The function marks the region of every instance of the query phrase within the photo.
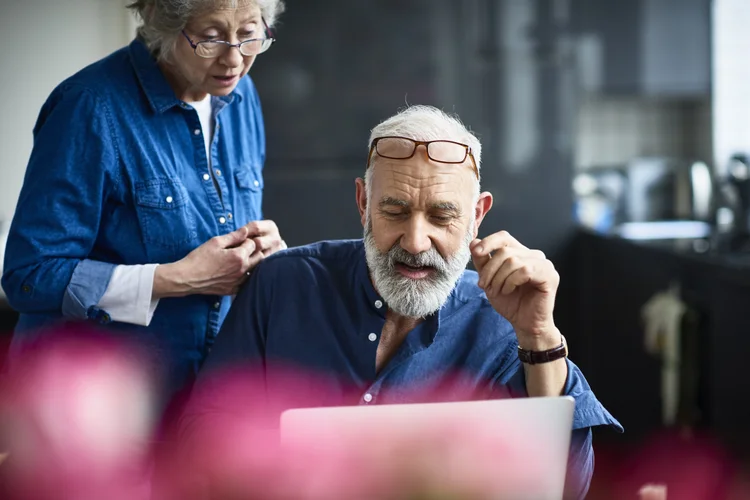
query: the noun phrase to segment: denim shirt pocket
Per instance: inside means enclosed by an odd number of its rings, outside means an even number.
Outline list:
[[[260,168],[251,166],[238,169],[235,173],[235,177],[237,188],[237,198],[235,202],[235,206],[242,207],[243,212],[241,215],[245,223],[262,218],[262,195],[264,183]]]
[[[169,260],[183,257],[185,252],[191,250],[190,246],[194,244],[197,237],[197,230],[194,216],[191,212],[187,190],[179,179],[169,178],[158,178],[136,183],[135,187],[137,211],[144,241],[148,249],[149,256],[158,260]]]

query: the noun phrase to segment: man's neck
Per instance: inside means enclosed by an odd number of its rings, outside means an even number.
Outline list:
[[[389,310],[386,314],[386,320],[382,330],[376,356],[376,371],[380,372],[382,369],[391,359],[403,342],[408,333],[424,320],[402,316]]]
[[[394,335],[401,339],[418,325],[425,320],[422,318],[411,318],[400,315],[390,310],[388,310],[386,314],[386,325],[390,326]]]

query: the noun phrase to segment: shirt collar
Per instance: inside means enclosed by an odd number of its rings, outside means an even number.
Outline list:
[[[132,64],[141,86],[153,111],[157,113],[163,113],[172,107],[184,105],[176,96],[155,59],[142,41],[134,39],[129,46],[129,51]],[[232,102],[235,95],[242,102],[243,95],[238,86],[230,95],[217,98],[228,104]]]

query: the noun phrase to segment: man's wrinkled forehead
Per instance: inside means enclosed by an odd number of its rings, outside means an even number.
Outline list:
[[[377,163],[371,166],[373,170],[372,175],[373,189],[377,191],[378,197],[388,196],[395,199],[428,200],[441,199],[458,203],[465,197],[471,198],[475,190],[476,179],[472,170],[465,165],[442,164],[418,160],[390,160],[386,158],[378,158]]]

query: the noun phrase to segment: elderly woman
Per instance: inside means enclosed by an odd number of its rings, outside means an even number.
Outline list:
[[[284,6],[281,0],[139,0],[130,5],[143,21],[132,44],[89,66],[60,84],[44,103],[34,130],[34,145],[8,240],[2,284],[11,305],[21,313],[11,346],[11,359],[44,335],[39,333],[69,320],[91,321],[143,346],[163,372],[168,391],[174,391],[190,382],[212,345],[236,290],[260,260],[285,246],[273,221],[261,220],[262,170],[266,154],[263,118],[256,89],[247,75],[254,61],[275,42],[271,28]]]

